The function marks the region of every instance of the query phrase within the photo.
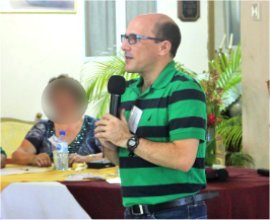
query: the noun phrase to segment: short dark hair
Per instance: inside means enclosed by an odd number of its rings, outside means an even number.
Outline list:
[[[175,57],[176,53],[181,41],[181,35],[180,30],[176,23],[175,23],[171,21],[168,21],[164,22],[160,22],[156,24],[154,32],[155,32],[156,37],[161,39],[168,40],[171,44],[171,48],[170,53],[172,57]]]
[[[60,74],[59,76],[51,78],[48,83],[49,84],[58,79],[73,79],[67,75],[69,74]]]

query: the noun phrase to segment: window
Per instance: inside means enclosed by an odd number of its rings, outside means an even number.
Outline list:
[[[227,36],[233,34],[233,38],[232,45],[237,45],[240,41],[240,1],[238,0],[236,1],[227,1],[223,4],[225,4],[225,23],[227,31]]]
[[[116,33],[115,14],[115,1],[85,1],[85,9],[86,29],[85,27],[86,41],[85,43],[86,47],[86,56],[104,56],[113,55],[115,52]]]
[[[124,32],[129,21],[134,17],[138,15],[152,12],[156,12],[156,0],[147,1],[121,0],[100,1],[100,0],[85,1],[85,57],[103,57],[115,55],[120,48],[121,44],[120,35]]]
[[[215,46],[217,50],[221,45],[221,43],[222,43],[226,44],[223,46],[227,47],[230,43],[233,46],[237,45],[240,41],[240,1],[238,0],[234,0],[236,1],[215,1]],[[226,39],[225,37],[226,34]]]

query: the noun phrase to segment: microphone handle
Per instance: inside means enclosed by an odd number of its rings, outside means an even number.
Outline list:
[[[116,94],[111,94],[110,107],[109,111],[110,113],[111,114],[119,118],[120,114],[119,113],[119,109],[118,111],[120,104],[120,100],[121,96]]]

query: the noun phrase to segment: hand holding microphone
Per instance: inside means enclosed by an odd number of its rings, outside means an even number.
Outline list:
[[[120,76],[115,76],[110,77],[108,84],[108,91],[111,95],[110,108],[110,114],[107,114],[102,117],[101,120],[96,123],[95,136],[101,141],[104,146],[109,145],[107,142],[111,143],[117,146],[126,146],[126,141],[131,135],[129,131],[128,125],[123,113],[123,111],[120,115],[119,107],[120,107],[121,96],[124,92],[126,87],[126,82],[124,78]]]

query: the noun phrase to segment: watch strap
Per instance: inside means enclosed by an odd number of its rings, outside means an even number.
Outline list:
[[[129,156],[131,157],[134,156],[134,151],[138,146],[139,142],[139,138],[135,135],[133,136],[132,137],[128,139],[127,144],[127,148],[129,152]],[[131,142],[129,141],[133,141],[135,142],[135,146],[134,144],[133,146],[129,144]]]

